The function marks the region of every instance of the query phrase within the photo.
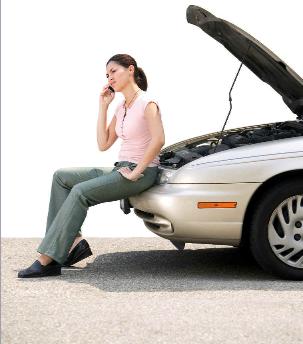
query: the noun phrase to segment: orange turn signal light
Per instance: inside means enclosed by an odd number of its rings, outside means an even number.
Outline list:
[[[198,202],[197,207],[201,209],[208,208],[236,208],[237,206],[237,202]]]

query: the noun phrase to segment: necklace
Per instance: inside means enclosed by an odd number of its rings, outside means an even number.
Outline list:
[[[136,95],[141,89],[139,89],[134,95],[130,102],[129,103],[127,107],[126,105],[126,101],[125,99],[124,106],[125,110],[121,125],[122,134],[121,134],[123,137],[123,125],[125,117],[127,113],[127,108],[132,102]]]
[[[139,89],[139,91],[138,89],[136,93],[135,91],[135,93],[128,105],[126,107],[126,101],[125,99],[124,106],[125,108],[129,107],[129,106],[132,102],[136,95],[141,89]]]

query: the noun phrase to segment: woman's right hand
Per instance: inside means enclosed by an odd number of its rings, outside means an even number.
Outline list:
[[[112,102],[115,96],[115,93],[110,91],[108,87],[109,87],[109,84],[108,84],[104,86],[100,94],[99,101],[99,105],[102,106],[106,106],[108,107],[111,102]]]

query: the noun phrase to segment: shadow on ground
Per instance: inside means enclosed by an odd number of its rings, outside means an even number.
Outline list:
[[[62,276],[48,278],[62,279],[71,283],[85,283],[108,292],[152,292],[159,291],[163,292],[213,290],[303,290],[303,282],[281,280],[268,274],[261,269],[250,255],[236,248],[207,248],[205,249],[185,249],[184,251],[168,250],[133,251],[108,253],[98,255],[93,262],[89,263],[83,268],[71,267],[62,269]]]

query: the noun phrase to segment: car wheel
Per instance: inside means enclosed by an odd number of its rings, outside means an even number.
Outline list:
[[[260,201],[253,215],[250,236],[250,246],[253,256],[263,269],[275,275],[285,279],[298,280],[303,280],[303,183],[302,179],[296,179],[281,183],[267,191],[267,193]]]

